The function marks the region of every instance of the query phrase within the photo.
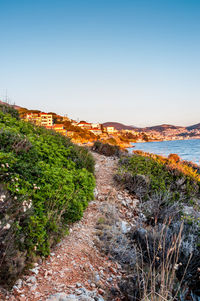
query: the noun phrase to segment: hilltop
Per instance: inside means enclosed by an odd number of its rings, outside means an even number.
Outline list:
[[[113,127],[118,130],[133,130],[137,129],[137,127],[124,125],[124,124],[116,122],[107,122],[103,123],[103,126],[106,127]]]

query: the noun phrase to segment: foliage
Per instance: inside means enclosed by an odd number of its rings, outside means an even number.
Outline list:
[[[200,177],[196,170],[180,161],[178,159],[175,155],[170,156],[172,157],[166,158],[151,154],[149,154],[137,151],[133,156],[121,159],[118,173],[117,179],[124,181],[127,189],[139,196],[148,198],[151,195],[157,192],[165,193],[169,191],[171,192],[171,200],[175,201],[176,200],[180,199],[180,197],[188,201],[197,196],[199,196],[200,181]],[[139,189],[143,191],[140,193]]]
[[[133,194],[138,196],[140,200],[139,206],[141,213],[138,218],[138,224],[130,230],[129,236],[132,247],[132,256],[138,253],[135,269],[126,271],[129,276],[120,285],[121,292],[126,296],[127,300],[197,300],[200,295],[199,285],[200,285],[199,275],[200,257],[200,204],[199,200],[200,194],[200,180],[199,169],[189,162],[181,161],[177,155],[172,154],[167,158],[151,154],[136,151],[132,157],[123,157],[120,161],[118,171],[114,178]],[[133,296],[134,291],[136,295]]]
[[[74,145],[65,137],[53,131],[38,127],[26,122],[14,118],[15,114],[13,110],[6,111],[1,109],[0,114],[0,256],[2,260],[0,264],[1,271],[0,282],[9,284],[23,271],[26,266],[38,256],[47,256],[50,251],[50,247],[62,237],[66,232],[69,224],[78,220],[82,217],[83,211],[87,206],[89,200],[93,199],[93,191],[95,183],[94,177],[92,173],[94,170],[94,160],[90,153],[86,149]]]
[[[96,141],[93,146],[92,149],[94,151],[100,154],[107,156],[119,156],[120,154],[120,150],[119,146],[115,145],[111,145],[108,143],[101,143],[100,141]]]
[[[13,108],[12,105],[6,104],[0,104],[0,110],[5,113],[9,113],[10,115],[18,120],[19,120],[19,115],[18,111]]]

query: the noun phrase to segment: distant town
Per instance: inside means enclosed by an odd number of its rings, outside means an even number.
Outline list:
[[[105,143],[113,144],[125,148],[132,146],[132,142],[136,143],[137,142],[163,141],[170,140],[177,140],[200,139],[200,123],[189,127],[176,126],[163,124],[162,125],[144,128],[139,128],[132,126],[127,126],[117,122],[97,123],[88,122],[83,120],[81,121],[77,121],[72,119],[67,116],[62,116],[52,112],[45,113],[38,110],[31,110],[13,105],[19,112],[21,119],[60,133],[70,138],[74,143],[91,145],[94,141],[99,140]]]

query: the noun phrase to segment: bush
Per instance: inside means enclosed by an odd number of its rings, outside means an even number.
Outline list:
[[[113,145],[106,143],[105,144],[100,142],[101,141],[96,141],[93,146],[92,149],[94,151],[100,154],[107,156],[119,156],[120,154],[120,150],[119,146],[115,145]]]
[[[131,229],[128,235],[129,241],[127,248],[132,244],[132,252],[133,256],[137,255],[136,266],[131,270],[127,270],[127,276],[119,285],[121,291],[126,301],[127,300],[198,300],[200,293],[199,267],[200,263],[200,205],[199,201],[200,193],[200,179],[198,171],[192,164],[180,161],[178,157],[173,154],[167,158],[136,151],[132,157],[124,157],[119,162],[118,172],[115,176],[116,181],[124,186],[131,193],[140,197],[140,202],[141,218],[138,216],[138,225]]]
[[[10,115],[18,120],[19,120],[19,115],[18,111],[14,109],[11,105],[7,104],[0,104],[0,111],[1,111],[6,114],[6,113],[10,114]]]
[[[84,148],[73,145],[70,140],[53,131],[45,129],[17,119],[12,116],[16,115],[12,111],[5,114],[3,109],[0,113],[0,157],[0,250],[1,264],[0,283],[10,285],[23,272],[25,268],[39,256],[47,256],[50,251],[50,247],[56,243],[67,231],[69,224],[80,219],[88,203],[93,197],[93,193],[95,182],[92,172],[94,171],[94,161],[92,155]]]
[[[118,182],[122,182],[131,193],[135,194],[139,197],[144,197],[147,199],[153,194],[160,192],[164,193],[171,192],[171,201],[176,201],[180,199],[184,199],[189,202],[193,198],[200,196],[200,177],[197,173],[197,171],[187,165],[180,162],[174,161],[178,159],[173,155],[173,158],[169,159],[154,155],[147,154],[140,152],[136,152],[133,156],[121,159],[119,165],[118,173],[115,177]]]

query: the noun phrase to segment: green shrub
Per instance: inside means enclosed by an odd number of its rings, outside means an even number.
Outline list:
[[[93,197],[93,193],[95,182],[93,174],[94,168],[94,159],[87,149],[73,145],[67,138],[53,131],[45,129],[17,119],[12,116],[16,115],[12,112],[5,113],[0,110],[0,228],[0,257],[4,259],[1,264],[0,283],[5,284],[11,284],[23,271],[29,263],[33,261],[37,256],[47,256],[50,251],[50,247],[58,241],[66,233],[69,224],[74,222],[80,219],[88,203]]]
[[[18,120],[19,120],[19,115],[18,111],[14,109],[11,105],[7,104],[0,104],[0,109],[3,113],[7,114],[6,113],[10,114],[10,115]]]
[[[92,149],[94,151],[100,154],[107,156],[119,156],[120,154],[120,150],[119,146],[116,145],[112,145],[107,143],[101,143],[100,141],[96,141],[93,146]]]
[[[140,197],[146,197],[150,196],[156,193],[162,193],[164,194],[169,191],[173,201],[182,198],[189,201],[194,197],[199,196],[200,180],[199,176],[195,170],[188,166],[181,163],[175,155],[167,159],[159,156],[147,154],[146,153],[136,152],[133,156],[121,159],[119,167],[118,174],[114,177],[119,181],[123,181],[127,189],[132,193],[139,194],[139,191],[143,191]]]

